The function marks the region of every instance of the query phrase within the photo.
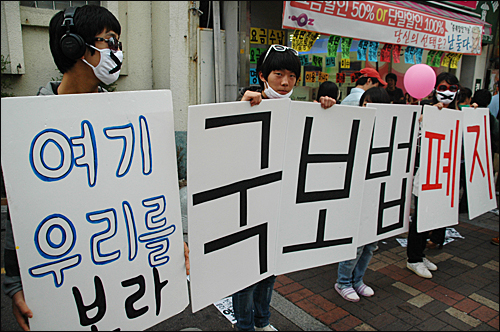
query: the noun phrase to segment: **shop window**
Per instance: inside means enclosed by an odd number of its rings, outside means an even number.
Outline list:
[[[62,10],[72,6],[81,6],[89,4],[92,5],[100,5],[100,1],[20,1],[20,5],[23,6],[37,8],[41,8],[58,10]]]

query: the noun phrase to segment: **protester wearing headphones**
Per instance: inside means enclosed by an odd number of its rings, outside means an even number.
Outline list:
[[[82,93],[107,92],[99,85],[102,83],[108,85],[116,81],[119,75],[123,59],[122,44],[118,41],[121,33],[121,26],[117,19],[110,11],[103,7],[91,5],[80,7],[71,7],[54,15],[49,23],[49,42],[51,51],[55,64],[63,75],[62,80],[50,82],[44,87],[40,88],[37,95],[54,95]],[[33,314],[26,304],[21,281],[10,217],[6,224],[6,242],[4,251],[5,267],[6,273],[2,287],[5,294],[12,298],[12,306],[14,315],[20,327],[24,330],[29,330],[28,318],[32,318]]]

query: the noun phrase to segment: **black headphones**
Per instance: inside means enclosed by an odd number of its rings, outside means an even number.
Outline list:
[[[64,55],[69,58],[75,60],[82,57],[85,53],[86,48],[86,44],[83,38],[77,34],[71,33],[71,27],[74,26],[73,18],[76,10],[79,7],[70,7],[65,10],[64,15],[64,20],[62,26],[67,28],[66,34],[61,37],[60,43],[61,49]]]

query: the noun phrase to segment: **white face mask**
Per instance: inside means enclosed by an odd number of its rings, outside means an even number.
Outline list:
[[[114,82],[118,79],[121,67],[123,60],[123,52],[119,50],[115,52],[109,49],[99,49],[91,45],[87,45],[100,52],[100,60],[99,64],[95,67],[93,66],[84,59],[82,60],[86,63],[91,67],[92,67],[95,75],[100,81],[107,85],[108,85]]]
[[[267,85],[267,82],[264,82],[265,90],[263,91],[268,98],[270,99],[274,99],[289,98],[291,95],[293,91],[293,89],[288,93],[285,95],[280,94],[270,87],[268,83]]]
[[[437,101],[442,103],[445,104],[449,104],[454,100],[455,96],[459,91],[453,92],[452,92],[448,90],[442,92],[440,91],[436,92],[436,97]]]

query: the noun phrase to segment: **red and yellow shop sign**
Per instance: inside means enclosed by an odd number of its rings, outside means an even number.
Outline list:
[[[441,51],[468,54],[481,54],[481,43],[474,43],[477,39],[481,40],[483,27],[472,23],[443,18],[438,16],[379,1],[285,1],[284,6],[282,27],[289,29],[299,29],[326,34],[393,44],[397,44]]]

